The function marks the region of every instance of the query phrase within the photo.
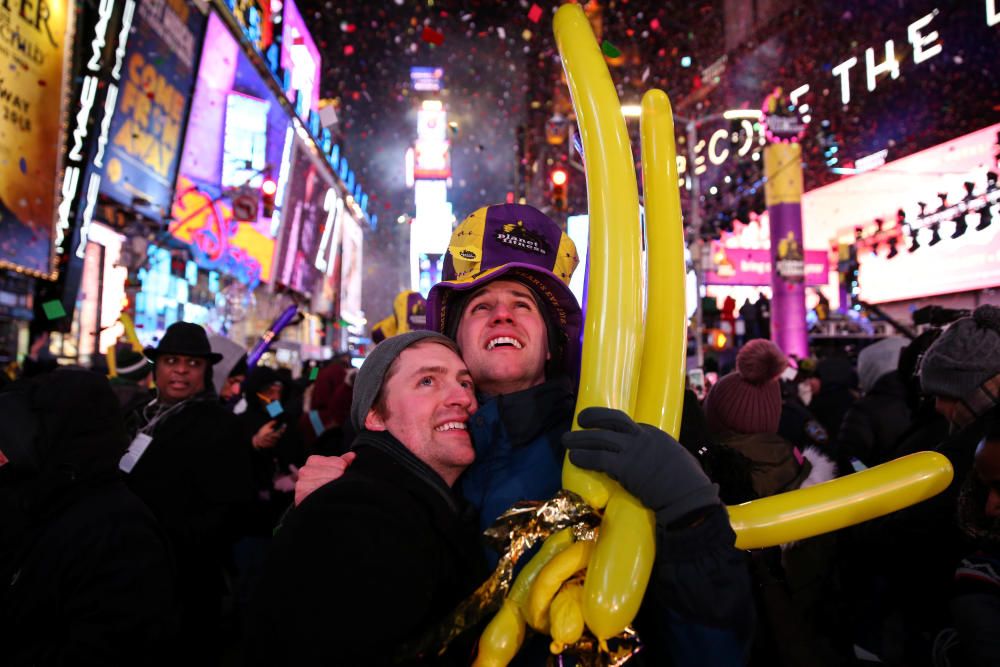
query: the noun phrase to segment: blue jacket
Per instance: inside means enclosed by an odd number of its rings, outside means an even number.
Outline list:
[[[689,527],[657,526],[657,559],[636,625],[647,647],[629,665],[742,665],[752,634],[754,611],[749,572],[744,554],[733,547],[735,536],[722,506],[706,509]],[[571,428],[575,402],[573,387],[566,378],[558,378],[524,391],[485,399],[469,423],[477,458],[460,479],[462,493],[479,513],[481,531],[489,527],[502,513],[518,501],[550,499],[561,487],[561,471],[564,455],[561,436]],[[526,654],[537,655],[530,643],[515,660],[515,665],[538,663]],[[489,553],[491,567],[496,565],[497,556]]]
[[[517,393],[498,396],[484,400],[470,422],[470,432],[476,452],[475,462],[466,470],[460,480],[463,495],[476,509],[480,517],[480,529],[485,530],[505,511],[518,501],[550,499],[561,487],[561,471],[564,451],[560,439],[571,427],[575,401],[571,385],[567,379],[556,379]]]

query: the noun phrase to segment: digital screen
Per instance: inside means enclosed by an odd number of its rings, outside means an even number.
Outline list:
[[[414,91],[425,92],[437,92],[441,90],[443,85],[443,69],[438,67],[425,67],[415,66],[410,69],[411,84]]]
[[[364,327],[364,313],[362,309],[362,266],[363,230],[356,220],[350,215],[345,215],[342,246],[343,253],[341,276],[340,315],[345,320],[356,327]]]
[[[295,133],[288,133],[289,119],[259,71],[242,51],[220,18],[214,13],[209,16],[204,45],[205,56],[201,60],[184,143],[169,229],[173,236],[188,243],[199,266],[231,275],[250,287],[271,279],[275,242],[271,219],[259,212],[257,222],[237,223],[233,213],[233,203],[227,188],[241,184],[256,170],[272,164],[275,178],[279,178],[287,143]]]
[[[259,187],[263,181],[263,171],[266,165],[269,104],[263,100],[238,93],[232,93],[227,96],[221,186],[226,187],[236,187],[244,185]]]
[[[273,280],[304,294],[312,294],[319,286],[319,280],[334,268],[335,258],[340,241],[337,227],[343,217],[344,205],[332,180],[319,161],[304,144],[296,139],[293,154],[288,187],[286,193]],[[320,304],[327,307],[318,310],[327,310],[333,304]]]
[[[295,103],[302,117],[306,118],[310,110],[317,111],[320,95],[321,55],[298,9],[293,0],[285,0],[283,7],[283,32],[281,50],[281,66],[287,74],[286,84],[289,99]]]

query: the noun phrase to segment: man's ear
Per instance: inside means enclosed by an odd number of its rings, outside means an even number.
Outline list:
[[[383,419],[374,408],[367,413],[364,424],[365,429],[371,431],[386,431],[387,428]]]

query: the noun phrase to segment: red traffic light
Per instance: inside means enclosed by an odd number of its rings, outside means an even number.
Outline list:
[[[268,218],[272,217],[275,207],[275,197],[277,190],[277,184],[273,178],[269,176],[264,178],[260,188],[261,196],[262,213],[263,217]]]
[[[550,178],[553,185],[557,186],[561,186],[565,185],[568,179],[568,172],[563,168],[559,167],[552,170],[550,174]]]

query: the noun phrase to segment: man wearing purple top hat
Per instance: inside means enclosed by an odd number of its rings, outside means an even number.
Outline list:
[[[638,628],[647,640],[645,664],[741,664],[753,617],[748,575],[715,485],[708,480],[693,457],[666,434],[652,426],[635,424],[623,411],[588,407],[578,418],[585,431],[570,433],[579,363],[582,311],[568,285],[579,259],[573,242],[552,220],[531,206],[508,204],[481,208],[465,219],[453,232],[443,268],[444,280],[431,288],[427,305],[428,327],[456,340],[476,386],[480,408],[467,424],[477,456],[457,482],[464,496],[478,511],[483,530],[517,501],[550,499],[560,488],[562,461],[567,448],[574,465],[607,472],[657,515],[657,561]],[[297,500],[343,470],[344,462],[311,459],[301,471]]]

